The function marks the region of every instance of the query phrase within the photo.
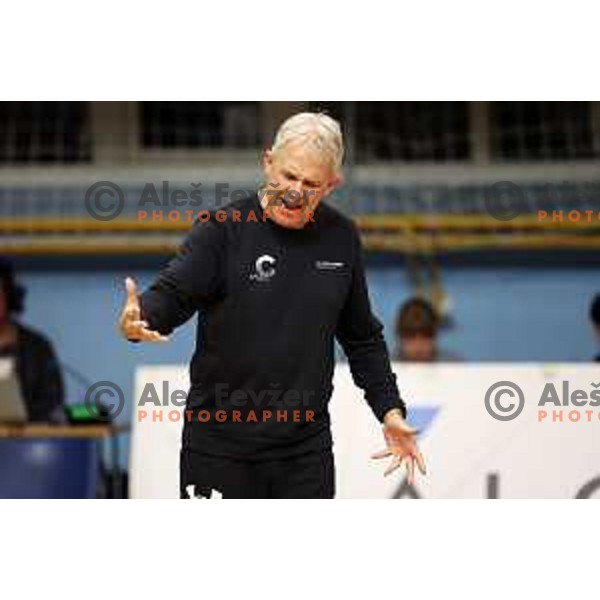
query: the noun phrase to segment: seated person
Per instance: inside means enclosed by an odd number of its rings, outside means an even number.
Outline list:
[[[594,297],[590,309],[590,317],[597,336],[600,341],[600,293]],[[594,360],[600,363],[600,353],[596,355]]]
[[[23,312],[25,290],[15,282],[12,265],[4,259],[0,259],[0,358],[12,358],[15,362],[15,368],[20,383],[22,395],[27,409],[29,420],[36,422],[64,421],[64,394],[63,381],[58,362],[51,343],[41,334],[19,323],[16,317]]]
[[[448,362],[462,360],[457,356],[439,349],[437,339],[440,324],[440,320],[436,312],[430,303],[423,299],[415,297],[408,300],[400,307],[397,318],[395,330],[397,343],[397,347],[393,356],[394,360],[409,362]]]

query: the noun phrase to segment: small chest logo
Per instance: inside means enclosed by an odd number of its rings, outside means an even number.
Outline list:
[[[275,267],[276,259],[269,255],[262,255],[255,261],[255,272],[249,275],[251,280],[264,282],[265,281],[269,281],[276,273]]]
[[[343,269],[346,263],[341,262],[321,260],[315,262],[315,266],[317,270],[324,271],[337,271]]]

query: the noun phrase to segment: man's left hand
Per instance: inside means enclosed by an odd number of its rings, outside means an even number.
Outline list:
[[[411,487],[414,483],[415,469],[415,465],[424,476],[426,472],[425,462],[422,454],[417,447],[416,439],[417,431],[406,423],[399,409],[393,409],[385,413],[383,431],[387,449],[372,455],[373,460],[388,457],[393,457],[384,474],[385,477],[400,467],[404,461],[408,477],[408,482]]]

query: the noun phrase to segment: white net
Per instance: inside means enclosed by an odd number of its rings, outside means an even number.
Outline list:
[[[362,229],[367,248],[419,255],[490,248],[505,249],[597,249],[600,245],[600,102],[312,102],[308,103],[206,102],[93,103],[80,102],[0,103],[0,252],[126,252],[135,247],[141,252],[170,251],[190,224],[184,219],[139,220],[140,199],[150,183],[164,202],[163,185],[168,182],[167,203],[170,212],[186,211],[187,206],[168,205],[174,191],[189,195],[201,183],[204,209],[226,202],[233,192],[254,190],[260,181],[260,148],[268,145],[275,127],[287,116],[299,110],[325,110],[341,120],[348,150],[345,185],[330,201],[354,216]],[[111,183],[119,189],[104,197],[104,204],[124,203],[117,219],[97,219],[89,212],[89,189],[100,183]],[[218,194],[218,184],[229,186],[226,194]]]
[[[215,149],[228,148],[258,148],[260,143],[260,102],[140,102],[140,114],[141,143],[144,148],[168,149],[173,148],[202,149],[211,148]]]
[[[73,164],[89,163],[91,159],[91,128],[88,102],[0,102],[0,166],[20,165]]]

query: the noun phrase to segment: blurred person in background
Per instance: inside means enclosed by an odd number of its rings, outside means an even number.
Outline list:
[[[599,341],[600,341],[600,293],[594,297],[590,309],[590,316],[594,329]],[[596,362],[600,362],[600,353],[598,353],[594,359]]]
[[[397,315],[395,330],[397,345],[393,358],[398,361],[411,362],[446,362],[461,361],[460,357],[452,353],[442,350],[438,346],[438,335],[440,327],[440,319],[432,305],[425,299],[415,297],[406,301],[400,308]]]
[[[22,396],[26,406],[29,420],[35,422],[64,422],[64,391],[62,375],[52,344],[45,336],[21,324],[18,319],[24,309],[25,289],[16,282],[12,263],[0,258],[0,359],[14,359],[15,368],[20,384]]]

